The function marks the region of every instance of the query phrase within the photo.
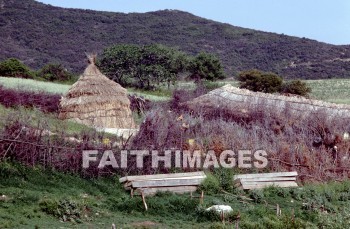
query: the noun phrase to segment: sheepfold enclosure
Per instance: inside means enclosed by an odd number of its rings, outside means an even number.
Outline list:
[[[264,102],[255,98],[251,100],[245,100],[240,108],[237,104],[233,105],[223,98],[216,100],[210,95],[221,92],[215,91],[209,92],[198,90],[194,91],[175,91],[172,101],[153,104],[147,108],[146,116],[140,127],[140,132],[127,142],[114,146],[110,145],[106,146],[103,142],[104,138],[112,138],[94,132],[69,135],[63,131],[49,130],[56,133],[53,137],[47,133],[48,128],[45,123],[29,124],[24,116],[9,115],[1,131],[2,140],[0,144],[1,153],[0,158],[8,158],[31,165],[42,165],[60,170],[79,173],[85,176],[95,176],[117,174],[121,175],[130,174],[144,174],[167,173],[172,170],[162,168],[156,169],[151,168],[151,158],[145,157],[145,168],[137,169],[135,164],[131,163],[126,172],[109,168],[105,170],[92,169],[87,171],[82,169],[81,150],[97,149],[101,151],[110,149],[116,152],[122,149],[160,150],[167,149],[190,150],[200,150],[203,155],[209,150],[214,150],[218,157],[226,149],[237,151],[243,149],[254,151],[263,149],[268,153],[268,168],[260,172],[269,172],[298,171],[299,179],[307,181],[312,180],[316,181],[337,180],[348,178],[349,174],[349,156],[350,143],[343,133],[350,132],[350,120],[346,113],[336,112],[331,115],[327,112],[337,111],[337,106],[325,109],[313,109],[308,112],[298,112],[285,102],[281,101],[281,106],[277,112],[275,105],[266,106]],[[236,173],[253,173],[261,171],[254,169],[236,169]],[[317,102],[307,100],[284,97],[291,100]],[[348,108],[341,105],[339,110]],[[229,95],[233,93],[223,92]],[[208,99],[203,102],[203,98]]]
[[[204,154],[210,150],[214,150],[218,157],[223,150],[230,149],[235,151],[242,150],[265,150],[268,154],[268,168],[262,171],[298,171],[299,178],[304,181],[322,181],[348,178],[350,174],[349,168],[350,162],[349,158],[350,142],[346,134],[350,131],[350,111],[349,106],[326,103],[307,99],[248,92],[231,86],[225,86],[201,96],[194,92],[194,100],[182,91],[174,94],[174,98],[169,104],[150,110],[137,135],[134,139],[131,147],[136,148],[164,149],[199,150]],[[238,173],[258,172],[257,169],[236,169]]]
[[[342,119],[350,118],[350,105],[341,104],[337,104],[316,100],[309,99],[298,96],[289,96],[279,95],[257,92],[253,92],[245,89],[241,89],[230,85],[226,85],[185,103],[189,109],[201,109],[205,113],[210,113],[218,108],[219,111],[226,110],[226,112],[234,116],[249,116],[244,114],[249,112],[247,110],[254,110],[257,112],[265,112],[278,117],[279,115],[287,114],[294,117],[303,118],[307,119],[311,116],[323,113],[327,116],[333,118]]]

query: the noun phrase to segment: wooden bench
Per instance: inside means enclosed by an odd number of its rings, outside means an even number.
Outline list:
[[[144,205],[147,211],[147,205],[145,200],[145,196],[150,196],[154,195],[158,192],[170,192],[180,194],[187,193],[191,193],[192,198],[192,192],[195,192],[200,184],[201,184],[206,177],[205,172],[191,172],[189,173],[184,173],[162,174],[150,175],[132,176],[128,176],[120,178],[119,182],[123,184],[125,189],[130,191],[131,196],[137,195],[141,195]],[[203,198],[203,194],[202,192],[201,198]]]
[[[234,184],[237,188],[245,190],[255,189],[259,189],[264,188],[269,186],[286,187],[298,187],[298,184],[296,182],[298,174],[296,171],[292,171],[294,172],[285,172],[271,173],[249,174],[243,174],[235,175],[233,179]]]

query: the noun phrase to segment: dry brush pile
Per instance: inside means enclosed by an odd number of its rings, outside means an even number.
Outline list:
[[[7,117],[6,124],[0,132],[0,161],[14,162],[23,164],[29,166],[40,166],[47,169],[52,169],[64,172],[79,174],[85,177],[95,177],[106,174],[110,174],[108,170],[100,170],[94,169],[82,170],[82,151],[91,149],[104,150],[110,149],[111,147],[103,144],[103,135],[93,132],[87,132],[74,136],[70,136],[61,130],[51,130],[44,121],[38,121],[36,126],[31,125],[30,120],[14,115],[11,117]]]

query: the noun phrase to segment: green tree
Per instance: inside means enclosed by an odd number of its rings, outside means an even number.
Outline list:
[[[240,73],[237,78],[238,79],[240,88],[244,88],[257,92],[257,91],[267,93],[273,93],[278,92],[282,89],[281,88],[283,81],[283,79],[279,76],[273,73],[266,72],[262,72],[257,70],[251,70],[249,71],[245,71]]]
[[[9,77],[28,78],[33,78],[33,74],[34,75],[28,67],[17,59],[15,58],[10,58],[0,63],[0,76]]]
[[[38,73],[38,77],[42,78],[48,81],[70,81],[74,79],[74,75],[69,72],[60,64],[46,64]]]
[[[223,66],[218,58],[212,54],[201,52],[193,59],[189,67],[189,71],[191,72],[191,78],[197,80],[201,79],[213,81],[218,79],[222,79],[226,77],[225,76]]]
[[[185,54],[179,51],[162,45],[155,44],[153,45],[142,46],[132,45],[116,45],[109,48],[105,49],[98,64],[101,69],[108,77],[124,86],[134,86],[139,88],[150,89],[154,88],[164,83],[169,85],[175,82],[179,73],[185,70],[187,66],[187,58]]]
[[[131,86],[138,71],[138,66],[141,56],[140,47],[135,45],[126,45],[117,45],[107,48],[103,52],[102,57],[97,63],[102,71],[111,79],[124,86]]]
[[[307,86],[307,84],[306,83],[301,81],[302,80],[293,80],[283,84],[281,92],[284,93],[286,93],[298,95],[306,97],[308,97],[309,93],[311,93],[311,88]]]

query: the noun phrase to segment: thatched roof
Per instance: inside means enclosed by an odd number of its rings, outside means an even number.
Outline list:
[[[127,90],[122,87],[117,83],[109,79],[99,71],[95,64],[96,55],[91,55],[89,58],[89,64],[77,82],[73,84],[66,95],[60,101],[61,110],[58,118],[71,120],[90,126],[97,128],[135,128],[134,122],[130,108],[130,102],[127,95]]]
[[[328,116],[334,116],[342,118],[350,118],[350,105],[337,104],[300,97],[269,94],[258,92],[254,92],[244,89],[240,89],[229,84],[208,93],[183,104],[184,105],[191,110],[206,113],[215,110],[225,110],[225,112],[230,112],[235,115],[243,115],[255,110],[273,113],[277,115],[282,112],[290,114],[294,114],[300,116],[306,116],[322,112]]]

